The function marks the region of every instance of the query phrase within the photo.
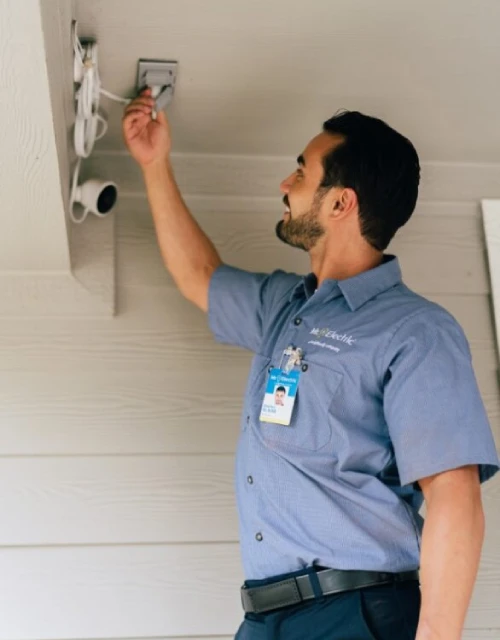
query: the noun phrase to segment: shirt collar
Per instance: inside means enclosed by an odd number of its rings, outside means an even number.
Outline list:
[[[397,256],[387,254],[383,256],[383,261],[379,266],[344,280],[326,279],[322,284],[320,289],[326,288],[334,295],[328,296],[333,298],[339,295],[338,290],[344,297],[351,310],[354,311],[379,294],[393,287],[402,282],[402,274]],[[314,294],[317,284],[315,273],[310,273],[302,278],[291,292],[290,300],[305,296],[307,300]]]

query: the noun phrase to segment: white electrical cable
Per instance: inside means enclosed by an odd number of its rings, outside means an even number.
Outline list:
[[[75,217],[74,211],[75,197],[77,192],[79,179],[80,169],[82,158],[78,158],[73,174],[71,190],[70,203],[69,213],[71,219],[74,223],[81,224],[85,220],[87,216],[87,212],[85,210],[79,218]]]
[[[103,137],[108,129],[107,121],[100,111],[100,94],[123,104],[129,104],[133,98],[123,98],[115,95],[103,89],[101,85],[98,67],[97,43],[90,41],[82,44],[77,34],[77,23],[75,22],[73,28],[74,74],[74,82],[81,84],[75,94],[76,106],[76,113],[74,129],[74,146],[75,152],[79,159],[75,167],[72,183],[70,210],[70,217],[74,222],[81,223],[86,217],[76,219],[73,212],[74,202],[82,158],[88,158],[92,152],[96,141]],[[97,132],[101,123],[101,131]]]
[[[127,105],[133,100],[128,98],[123,98],[111,93],[101,88],[100,91],[101,94],[104,95],[110,99]]]

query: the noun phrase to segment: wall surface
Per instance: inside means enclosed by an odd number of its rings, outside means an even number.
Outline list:
[[[238,588],[241,578],[232,473],[242,395],[250,356],[245,352],[216,344],[209,333],[204,315],[179,296],[161,262],[149,211],[134,165],[126,156],[104,154],[95,159],[95,169],[127,173],[130,191],[116,210],[118,294],[118,315],[108,319],[77,319],[51,318],[0,320],[0,508],[4,516],[0,534],[0,639],[5,640],[47,640],[131,638],[230,638],[241,620]],[[460,167],[424,166],[425,182],[417,212],[390,248],[400,256],[406,283],[449,309],[463,325],[471,344],[477,376],[496,438],[500,443],[500,399],[484,242],[473,171],[459,202],[448,202],[448,192],[460,179]],[[270,195],[272,179],[294,162],[292,157],[278,160],[223,158],[210,165],[198,157],[176,157],[176,171],[191,208],[228,263],[264,271],[280,266],[301,272],[308,271],[306,255],[278,243],[272,232],[282,204]],[[500,483],[497,477],[483,488],[487,519],[487,534],[479,576],[467,622],[466,640],[492,640],[500,637],[500,550],[497,543],[500,524]],[[238,176],[250,172],[255,178],[235,196],[227,193],[238,184]],[[259,170],[269,176],[269,188],[259,176]],[[221,196],[206,187],[217,183]],[[201,165],[208,167],[197,175],[192,168]]]
[[[162,264],[139,172],[123,150],[119,129],[121,108],[109,105],[110,131],[83,173],[118,181],[121,199],[114,215],[104,222],[89,219],[74,239],[73,268],[94,303],[73,304],[59,287],[22,289],[38,302],[29,316],[13,305],[0,321],[0,640],[230,640],[242,618],[238,592],[242,577],[233,486],[233,458],[250,354],[214,343],[204,315],[180,297]],[[325,118],[341,107],[356,108],[385,118],[414,141],[424,161],[421,195],[416,213],[389,248],[400,257],[406,284],[449,309],[463,326],[471,344],[476,373],[496,439],[500,444],[500,396],[487,263],[479,206],[480,199],[500,197],[500,129],[491,126],[500,95],[493,82],[500,56],[497,28],[500,6],[495,0],[406,4],[393,0],[377,3],[318,0],[293,6],[283,0],[232,1],[83,0],[76,3],[81,35],[98,36],[104,86],[125,96],[133,90],[138,57],[178,58],[180,73],[176,96],[169,110],[174,134],[176,175],[188,204],[227,262],[246,269],[308,271],[307,256],[277,242],[273,229],[283,210],[277,185],[295,166],[294,160]],[[500,639],[500,477],[482,488],[488,526],[481,567],[466,625],[465,640]],[[116,317],[111,317],[107,300],[116,273]],[[50,37],[49,3],[43,0],[45,37]],[[61,140],[67,131],[59,121],[55,128]],[[36,204],[22,212],[27,219],[36,213]],[[16,0],[0,0],[0,10],[14,4]],[[52,165],[62,162],[52,147]],[[0,60],[0,80],[8,77]],[[11,167],[2,155],[2,169]]]

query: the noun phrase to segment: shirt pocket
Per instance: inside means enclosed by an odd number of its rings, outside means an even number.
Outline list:
[[[292,414],[290,425],[278,425],[261,421],[258,422],[263,440],[272,448],[276,448],[280,445],[310,451],[316,451],[322,449],[330,443],[332,436],[332,417],[330,409],[340,391],[343,378],[343,374],[315,362],[304,360],[300,368],[301,374],[295,403]],[[260,394],[258,412],[258,419],[264,395],[265,381]]]

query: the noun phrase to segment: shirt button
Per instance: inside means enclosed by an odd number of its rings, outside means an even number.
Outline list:
[[[251,416],[247,415],[246,419],[247,425],[250,421],[250,417]]]
[[[308,370],[308,366],[307,364],[303,364],[302,367],[301,366],[303,372],[306,372]]]
[[[248,476],[247,479],[247,481],[249,484],[253,484],[253,478],[252,476]]]
[[[295,318],[294,323],[297,326],[301,324],[302,323],[302,319],[300,318]]]
[[[259,542],[263,540],[263,537],[261,533],[259,533],[261,532],[257,533],[255,537],[258,542],[259,540]]]

